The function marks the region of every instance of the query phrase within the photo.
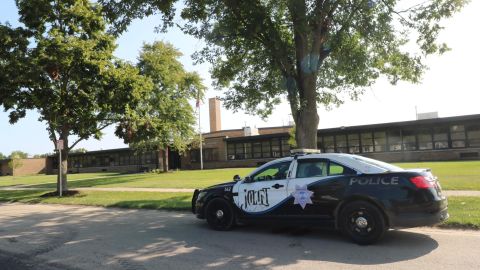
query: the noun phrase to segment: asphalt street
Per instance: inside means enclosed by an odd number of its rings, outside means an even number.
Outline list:
[[[480,269],[480,231],[447,230],[422,228],[388,232],[382,241],[373,246],[358,246],[335,232],[316,229],[254,226],[241,227],[229,232],[211,231],[203,220],[197,220],[191,213],[148,210],[129,210],[76,206],[0,204],[0,270],[24,270],[117,269],[121,270],[152,269],[387,269]]]

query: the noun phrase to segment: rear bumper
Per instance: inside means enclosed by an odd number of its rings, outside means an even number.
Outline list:
[[[448,209],[446,208],[434,213],[405,213],[396,215],[390,217],[390,227],[395,228],[404,228],[426,226],[430,226],[435,225],[441,223],[445,221],[449,218]]]

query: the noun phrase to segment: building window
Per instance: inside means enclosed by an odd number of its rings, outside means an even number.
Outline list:
[[[210,148],[205,148],[207,149],[202,149],[203,155],[203,161],[208,161],[206,162],[213,161],[217,161],[216,149]]]
[[[436,128],[435,127],[433,136],[434,146],[435,149],[445,149],[449,148],[448,141],[448,128]]]
[[[319,136],[317,136],[317,150],[318,148],[321,152],[325,152],[324,150],[324,146],[322,141],[323,137]]]
[[[324,152],[327,153],[334,153],[335,151],[334,137],[332,136],[327,136],[323,137]]]
[[[230,160],[234,160],[235,158],[235,145],[232,143],[227,143],[227,159]]]
[[[359,134],[357,133],[353,134],[348,134],[348,139],[349,153],[359,153],[360,151],[360,145]]]
[[[431,130],[425,129],[423,130],[419,130],[417,137],[418,139],[418,149],[421,150],[429,150],[433,149],[432,138]]]
[[[270,141],[263,141],[262,144],[262,157],[265,158],[270,158],[271,156],[271,152]]]
[[[417,150],[415,132],[410,130],[406,130],[402,132],[402,149],[406,151],[413,151]]]
[[[217,149],[209,148],[206,148],[202,149],[202,158],[204,162],[216,161],[218,160],[218,156],[216,150]],[[200,162],[200,150],[198,149],[194,149],[190,151],[190,161],[193,163]]]
[[[234,159],[245,159],[245,147],[244,143],[235,143],[235,148],[234,157],[235,155]]]
[[[371,132],[367,132],[365,133],[361,133],[361,138],[362,152],[366,153],[375,151],[374,150],[373,135]]]
[[[348,152],[347,145],[347,136],[345,135],[336,135],[335,138],[336,146],[335,151],[339,153],[346,153]]]
[[[271,140],[271,145],[272,157],[277,158],[281,157],[282,155],[280,147],[280,140],[279,138],[275,138]]]
[[[249,141],[249,143],[245,143],[243,144],[244,152],[245,159],[251,159],[252,157],[252,145]]]
[[[391,151],[401,151],[402,149],[402,142],[399,129],[395,131],[390,131],[387,133],[388,139],[388,150]]]
[[[465,129],[463,125],[454,125],[450,127],[450,133],[452,145],[452,148],[464,148],[466,144],[465,143]]]
[[[288,138],[281,138],[281,144],[282,152],[282,156],[290,156],[290,145],[288,143]]]
[[[374,135],[374,151],[377,152],[382,152],[386,151],[386,132],[375,132]]]
[[[471,147],[480,147],[480,125],[476,126],[472,126],[468,128],[468,134],[467,132],[468,142],[468,146]]]
[[[261,158],[262,156],[262,146],[261,142],[254,142],[252,143],[253,147],[253,158]]]

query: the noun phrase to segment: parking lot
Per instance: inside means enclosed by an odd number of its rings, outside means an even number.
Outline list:
[[[197,219],[190,213],[149,210],[128,210],[77,206],[0,204],[0,264],[3,269],[128,269],[277,269],[430,269],[478,269],[480,258],[476,255],[480,249],[480,232],[424,228],[389,232],[381,242],[372,246],[357,246],[335,232],[301,228],[267,228],[256,226],[242,227],[229,232],[220,232],[209,230],[205,222]]]

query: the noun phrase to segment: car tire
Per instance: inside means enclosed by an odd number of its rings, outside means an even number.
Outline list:
[[[375,243],[382,238],[387,229],[384,217],[380,209],[371,203],[364,201],[357,201],[346,204],[341,210],[339,215],[338,224],[342,232],[349,237],[356,243],[362,245],[367,245]]]
[[[235,223],[235,215],[232,206],[225,200],[221,198],[214,198],[208,202],[205,213],[207,222],[212,229],[220,231],[226,231],[232,229]]]

